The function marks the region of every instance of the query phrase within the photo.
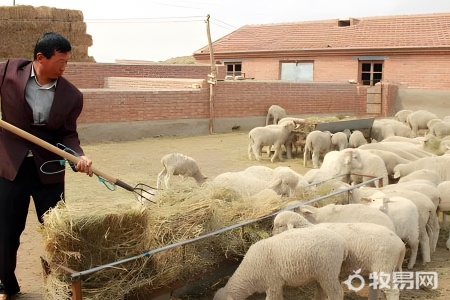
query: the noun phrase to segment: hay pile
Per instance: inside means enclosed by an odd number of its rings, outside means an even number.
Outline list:
[[[45,222],[40,231],[44,237],[47,259],[51,267],[51,274],[46,278],[44,299],[64,299],[70,296],[70,275],[57,267],[61,265],[80,272],[98,266],[108,264],[141,254],[180,241],[197,237],[209,232],[244,221],[265,216],[282,208],[286,202],[291,200],[272,195],[258,199],[244,197],[231,190],[209,186],[195,187],[181,185],[168,191],[160,192],[156,198],[157,204],[141,204],[133,202],[129,199],[119,203],[106,203],[98,207],[84,203],[60,204],[45,215]],[[272,219],[267,218],[260,221],[219,234],[196,242],[162,251],[150,256],[104,269],[82,277],[83,299],[120,299],[137,290],[150,290],[171,284],[178,280],[186,280],[216,265],[225,258],[241,258],[251,244],[269,235]]]
[[[2,33],[2,43],[0,43],[0,62],[12,57],[33,59],[33,52],[36,41],[41,34],[47,31],[55,31],[60,33],[66,37],[72,43],[72,56],[71,61],[84,62],[94,62],[93,58],[88,56],[88,47],[92,46],[93,42],[91,35],[86,33],[87,26],[84,21],[82,12],[78,10],[61,9],[43,6],[38,7],[23,5],[17,5],[13,6],[0,6],[0,30]]]

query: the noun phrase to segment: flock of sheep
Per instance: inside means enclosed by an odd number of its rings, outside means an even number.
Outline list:
[[[365,277],[375,273],[393,274],[401,271],[404,261],[409,271],[416,265],[419,249],[422,267],[430,262],[436,249],[440,228],[438,215],[442,212],[445,225],[445,212],[450,211],[450,117],[441,119],[427,110],[411,111],[401,110],[393,118],[375,119],[369,142],[359,130],[347,130],[333,134],[315,130],[307,134],[302,143],[305,167],[311,155],[314,168],[302,175],[287,167],[270,168],[262,165],[254,165],[242,171],[222,173],[211,180],[211,184],[228,187],[248,196],[256,196],[262,192],[287,197],[287,206],[274,219],[272,236],[255,243],[249,249],[238,268],[225,286],[217,291],[214,299],[245,299],[256,292],[266,292],[266,299],[283,299],[283,285],[300,286],[313,282],[317,283],[316,299],[343,299],[342,279],[358,272]],[[306,120],[287,117],[285,112],[280,106],[272,106],[267,114],[266,125],[252,129],[249,134],[248,156],[260,160],[263,147],[276,150],[270,160],[283,159],[283,151],[300,144],[292,137],[297,127]],[[194,178],[200,186],[207,180],[194,159],[179,153],[171,153],[162,158],[163,170],[158,174],[157,188],[161,188],[163,180],[168,189],[172,174]],[[339,195],[337,203],[318,207],[293,201],[306,190],[314,190],[323,182],[332,182],[336,190],[346,190]],[[389,285],[371,286],[368,299],[377,299],[378,291],[382,290],[387,299],[399,299],[401,289],[391,281]],[[352,190],[352,185],[377,177],[382,179]],[[274,124],[268,124],[270,118],[274,119]],[[450,249],[450,236],[446,248]]]

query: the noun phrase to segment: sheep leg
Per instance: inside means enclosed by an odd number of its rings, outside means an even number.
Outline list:
[[[321,299],[338,300],[342,300],[344,295],[344,293],[340,282],[338,278],[338,276],[337,275],[335,280],[329,277],[325,282],[318,280],[318,284],[321,288],[317,288],[316,298],[314,299]],[[328,296],[328,298],[319,298],[317,297],[322,297],[322,291],[324,295]]]
[[[253,142],[251,141],[248,146],[248,156],[249,160],[252,160],[252,156],[253,148],[252,146]]]
[[[266,300],[283,300],[283,287],[281,286],[272,287],[274,286],[270,287],[266,290]]]
[[[280,161],[283,161],[282,153],[281,149],[281,145],[277,144],[275,144],[274,147],[275,147],[275,151],[273,157],[272,156],[271,160],[273,163],[277,157]]]
[[[166,168],[162,168],[164,169],[158,174],[157,179],[157,189],[160,189],[161,185],[162,178],[167,172]]]
[[[418,241],[408,241],[411,251],[408,264],[408,269],[412,270],[416,262],[419,243]]]
[[[425,226],[421,226],[419,230],[419,244],[421,249],[422,257],[422,261],[423,259],[422,265],[426,265],[426,263],[431,262],[430,249],[430,240]]]
[[[319,168],[319,158],[320,154],[316,151],[313,151],[312,155],[313,167],[314,168],[316,169]]]
[[[432,211],[429,218],[427,226],[427,231],[429,231],[430,241],[430,248],[432,254],[436,251],[437,243],[438,241],[440,228],[439,223],[438,216]]]

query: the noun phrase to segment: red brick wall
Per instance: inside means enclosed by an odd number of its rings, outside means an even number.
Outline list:
[[[355,85],[336,83],[290,83],[275,81],[239,81],[235,82],[219,81],[215,89],[215,118],[238,118],[260,116],[265,116],[270,105],[277,104],[285,108],[289,115],[312,115],[329,114],[333,115],[346,114],[361,116],[366,115],[366,96],[365,89],[359,89]],[[93,123],[182,119],[202,119],[209,118],[209,87],[199,89],[146,91],[138,90],[83,89],[85,104],[78,123]]]
[[[396,55],[386,53],[376,55],[388,58],[384,61],[383,79],[385,83],[407,86],[411,88],[440,89],[447,89],[450,85],[450,56],[446,55],[428,55],[424,54],[410,55]],[[295,60],[302,61],[314,61],[314,82],[348,82],[349,79],[358,80],[358,60],[352,55],[344,56],[340,55],[326,57],[322,56],[318,57],[292,57],[285,60],[291,61]],[[286,59],[272,58],[253,58],[243,60],[243,71],[247,77],[254,78],[258,80],[279,80],[280,62]]]
[[[97,88],[103,88],[104,86],[105,77],[119,77],[174,78],[187,78],[206,79],[209,77],[206,75],[211,73],[211,67],[207,65],[203,65],[149,64],[138,64],[134,65],[99,63],[82,63],[74,62],[69,64],[65,71],[64,76],[80,89]],[[219,72],[223,73],[223,66],[219,66]]]

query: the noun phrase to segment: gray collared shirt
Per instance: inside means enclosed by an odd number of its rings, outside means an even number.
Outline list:
[[[26,86],[25,97],[27,102],[30,106],[33,112],[33,122],[36,124],[45,124],[48,120],[51,107],[53,102],[55,90],[56,88],[57,80],[50,83],[44,85],[40,85],[37,80],[34,70],[34,66],[32,66],[31,75],[28,81]]]

